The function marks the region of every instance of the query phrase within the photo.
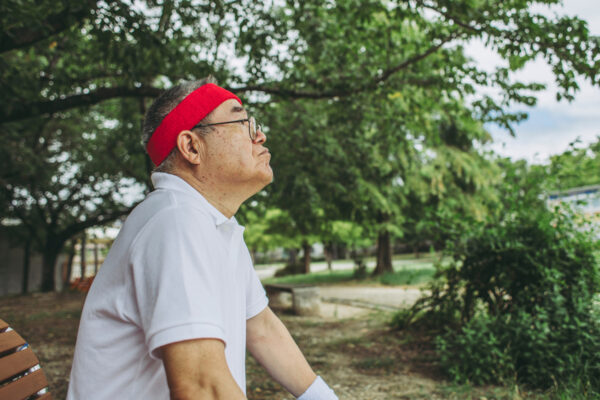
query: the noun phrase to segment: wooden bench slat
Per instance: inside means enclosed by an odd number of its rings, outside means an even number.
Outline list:
[[[0,381],[3,381],[9,378],[26,371],[39,363],[38,359],[30,348],[25,349],[8,355],[0,359]]]
[[[48,392],[44,394],[37,398],[35,399],[38,400],[52,400],[52,397],[50,393]]]
[[[17,332],[13,330],[9,331],[0,333],[0,353],[16,348],[26,343],[24,339],[20,335],[16,333]]]
[[[0,387],[0,399],[4,399],[8,400],[15,399],[24,399],[35,394],[42,389],[47,387],[48,385],[46,378],[42,370],[38,368],[38,370],[4,386]]]
[[[0,332],[1,332],[5,331],[8,327],[9,326],[4,320],[0,319]]]

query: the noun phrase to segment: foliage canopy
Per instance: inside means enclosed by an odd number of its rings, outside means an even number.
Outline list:
[[[147,186],[150,163],[136,146],[139,122],[149,100],[174,83],[214,75],[222,84],[245,97],[247,106],[272,127],[272,151],[277,180],[268,193],[273,205],[285,212],[307,246],[310,235],[326,235],[330,220],[348,220],[360,225],[389,254],[390,239],[408,234],[424,237],[436,231],[434,225],[418,223],[420,214],[447,222],[458,212],[486,214],[485,199],[478,199],[493,172],[476,147],[488,139],[482,124],[493,122],[511,130],[526,114],[507,111],[515,104],[533,105],[541,84],[515,81],[513,73],[540,56],[552,67],[558,87],[557,98],[572,99],[578,88],[576,78],[581,76],[597,86],[600,48],[597,38],[590,37],[586,24],[577,18],[544,16],[532,7],[556,4],[554,0],[509,2],[428,0],[383,2],[378,0],[302,1],[201,1],[189,0],[142,1],[8,0],[0,3],[0,118],[3,145],[20,153],[2,160],[2,218],[15,218],[45,239],[38,242],[45,255],[44,290],[51,290],[55,257],[68,234],[126,212],[132,204],[117,194],[127,181]],[[465,56],[464,47],[471,40],[483,40],[507,62],[493,71],[485,71]],[[41,144],[63,139],[58,126],[71,137],[94,138],[80,146],[67,144],[35,153],[40,162],[21,157]],[[44,212],[45,204],[83,198],[89,205],[66,205]],[[486,94],[484,86],[499,89],[497,98]],[[53,221],[72,221],[55,228]],[[82,179],[66,179],[72,173]]]

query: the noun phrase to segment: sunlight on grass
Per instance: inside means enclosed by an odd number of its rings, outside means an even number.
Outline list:
[[[405,285],[419,285],[430,281],[435,273],[435,270],[432,264],[422,264],[415,266],[407,266],[395,267],[395,271],[376,277],[371,276],[372,268],[368,269],[368,274],[366,278],[362,279],[356,279],[354,275],[354,270],[344,270],[322,271],[309,274],[301,274],[275,278],[266,279],[263,283],[296,284],[310,284],[317,285],[346,283],[372,285],[373,284],[380,284],[392,286]]]
[[[354,271],[352,270],[337,270],[332,271],[322,271],[309,274],[300,274],[274,278],[265,279],[264,283],[300,284],[330,284],[350,281],[354,279],[353,275]]]
[[[432,265],[431,267],[407,268],[403,268],[392,273],[386,273],[379,277],[380,283],[393,286],[402,285],[415,285],[425,283],[430,281],[435,273],[435,270]]]

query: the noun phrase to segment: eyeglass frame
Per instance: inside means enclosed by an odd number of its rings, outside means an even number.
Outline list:
[[[252,116],[243,119],[228,121],[214,123],[204,124],[199,124],[195,125],[192,129],[203,127],[207,127],[211,126],[228,124],[242,122],[248,122],[248,131],[250,139],[254,143],[258,136],[258,131],[261,130],[262,132],[262,126],[256,123],[256,119]],[[254,136],[253,138],[252,131],[252,126],[254,126]]]

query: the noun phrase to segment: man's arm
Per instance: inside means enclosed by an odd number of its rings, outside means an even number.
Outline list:
[[[262,312],[247,321],[247,348],[253,356],[267,371],[272,377],[297,398],[316,380],[316,375],[311,368],[287,329],[270,308],[266,307]]]
[[[241,400],[246,398],[234,379],[227,364],[224,351],[226,347],[222,341],[215,339],[198,339],[194,340],[184,341],[169,344],[161,347],[162,358],[166,372],[171,400],[186,400],[190,399],[205,400]]]

